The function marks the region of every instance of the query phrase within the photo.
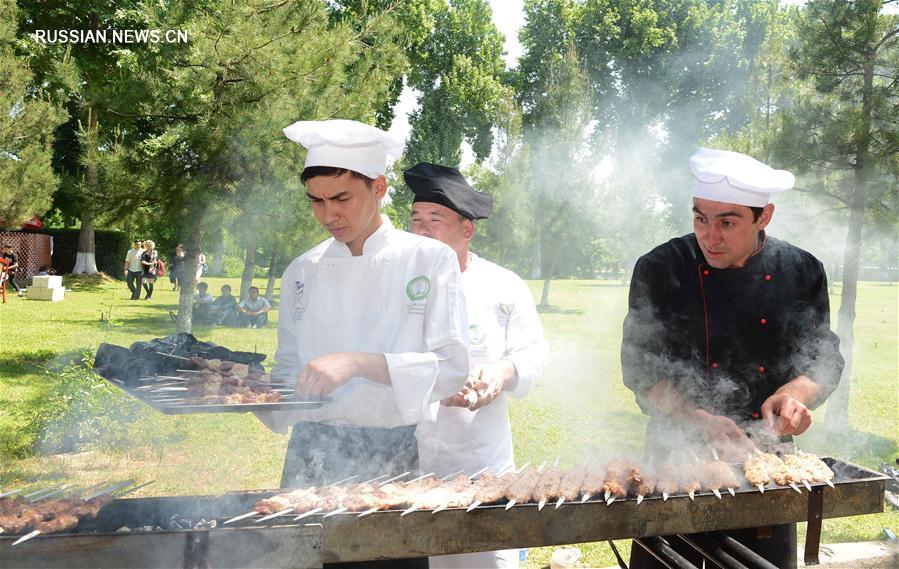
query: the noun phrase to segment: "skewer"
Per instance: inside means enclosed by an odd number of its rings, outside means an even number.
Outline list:
[[[668,492],[663,492],[663,503],[665,500],[666,502],[669,497],[669,496]]]
[[[611,494],[610,490],[606,490],[604,494],[604,498],[607,502],[608,501],[611,495]]]
[[[432,515],[444,510],[448,508],[448,504],[443,504],[445,505],[442,505],[432,511]]]
[[[134,484],[135,480],[129,480],[120,482],[104,489],[94,492],[88,495],[81,498],[82,500],[87,501],[105,494],[110,494],[116,491],[127,487]]]
[[[295,511],[295,508],[291,507],[281,511],[265,516],[255,521],[255,523],[261,523],[270,519],[273,519],[277,517],[283,516]]]
[[[392,482],[400,479],[410,474],[410,471],[407,471],[403,473],[387,480],[383,482],[379,483],[379,486],[383,486]]]
[[[349,509],[345,507],[341,507],[329,512],[323,516],[321,517],[325,518],[338,514],[345,512]]]
[[[476,472],[470,476],[469,477],[470,481],[487,471],[489,467],[484,467]]]
[[[306,512],[305,512],[294,518],[294,521],[296,521],[316,514],[322,511],[322,508],[315,508]],[[335,512],[337,511],[336,509]]]
[[[33,501],[40,498],[44,493],[48,493],[62,487],[65,483],[59,483],[52,486],[45,488],[40,489],[23,495],[22,497],[31,501]],[[16,492],[11,492],[10,495]]]
[[[363,484],[370,484],[375,482],[376,481],[386,477],[387,476],[389,475],[385,474],[369,480],[368,480],[362,483]]]
[[[564,497],[560,497],[557,501],[555,507],[555,509],[559,509],[564,502]]]
[[[798,486],[796,486],[796,484],[791,482],[790,484],[789,482],[789,486],[797,492],[801,494],[802,493]]]
[[[406,483],[410,484],[430,477],[434,475],[434,474],[435,473],[432,472],[425,474],[411,480]]]
[[[637,505],[640,505],[644,498],[644,497],[642,494],[637,496]]]
[[[509,510],[510,509],[516,504],[516,500],[513,499],[508,502],[505,507],[505,510]]]
[[[728,492],[732,495],[731,496],[735,497],[735,490],[736,489],[728,487],[730,488],[727,488]]]
[[[358,477],[358,474],[337,481],[332,483],[327,484],[324,486],[334,486],[345,483]]]
[[[585,503],[589,500],[591,496],[589,493],[585,493],[582,498],[581,501],[581,503]]]
[[[464,470],[460,470],[458,471],[440,478],[441,481],[444,482],[448,481],[464,473]]]
[[[412,513],[419,509],[419,505],[418,504],[414,504],[408,508],[401,513],[399,517],[404,517],[408,514]]]
[[[223,525],[227,525],[227,524],[245,519],[253,516],[259,514],[255,511],[251,511],[246,513],[232,518],[223,522]]]
[[[43,533],[39,530],[35,530],[23,536],[14,542],[13,541],[12,546],[16,546],[17,545],[33,538]]]
[[[717,453],[716,449],[712,445],[711,450],[712,454],[715,461],[720,461],[719,456]]]
[[[541,510],[545,507],[546,501],[547,500],[543,499],[538,502],[538,511],[543,511]]]
[[[825,483],[832,488],[836,488],[835,487],[834,483],[830,480],[825,480]]]
[[[607,507],[608,506],[610,506],[616,499],[616,497],[611,497],[606,500]]]
[[[367,516],[379,510],[379,508],[372,508],[370,509],[365,511],[361,513],[357,516],[359,518]],[[294,520],[298,519],[300,518],[294,518],[296,519]]]
[[[811,486],[808,480],[802,480],[803,484],[807,489],[810,493],[812,490]]]
[[[691,490],[688,494],[691,500],[691,501],[695,501],[695,492]]]
[[[473,502],[466,510],[466,512],[469,512],[478,507],[482,502],[478,500],[478,501]]]
[[[520,467],[516,469],[513,465],[502,470],[496,475],[500,476],[505,474],[511,469],[514,473],[519,473],[523,471],[531,465],[530,461],[524,464]]]
[[[169,354],[162,352],[158,352],[157,350],[156,354],[161,355],[172,358],[177,359],[188,361],[190,361],[190,359],[185,357],[173,355],[174,354]]]
[[[763,484],[758,484],[757,486],[760,492],[760,493],[764,494],[765,489]]]
[[[722,499],[721,493],[720,493],[719,489],[716,488],[712,490],[713,494],[720,500]]]

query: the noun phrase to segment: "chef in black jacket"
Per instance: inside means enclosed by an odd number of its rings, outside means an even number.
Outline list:
[[[791,173],[774,169],[743,154],[702,148],[689,159],[695,182],[693,197],[694,233],[667,241],[641,257],[634,268],[621,352],[624,384],[635,393],[638,405],[651,417],[647,429],[647,449],[661,457],[682,445],[683,437],[693,437],[723,449],[750,447],[745,428],[760,419],[774,436],[787,437],[803,433],[811,424],[810,410],[821,404],[837,385],[844,363],[839,351],[839,339],[830,329],[828,289],[822,263],[809,253],[765,234],[775,209],[769,195],[790,189],[795,181]],[[795,524],[739,531],[735,537],[779,567],[796,567]],[[635,544],[631,560],[631,568],[662,567]],[[678,550],[679,540],[668,540]],[[685,557],[697,559],[684,548]]]

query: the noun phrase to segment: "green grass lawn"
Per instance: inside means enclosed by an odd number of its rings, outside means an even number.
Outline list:
[[[0,310],[0,488],[36,478],[63,477],[86,483],[126,477],[157,482],[142,491],[143,495],[212,494],[233,490],[277,487],[287,438],[267,432],[251,415],[165,416],[116,394],[110,398],[109,420],[119,431],[99,434],[98,442],[86,453],[50,454],[38,428],[60,432],[85,428],[77,416],[61,415],[46,404],[65,363],[103,341],[121,345],[175,333],[167,311],[177,308],[177,296],[162,278],[152,301],[131,301],[125,284],[117,281],[65,279],[71,291],[64,302],[50,303],[11,298]],[[553,281],[551,299],[554,309],[541,315],[553,355],[550,369],[528,398],[512,403],[512,420],[518,462],[561,459],[564,464],[575,464],[587,456],[642,452],[644,420],[629,391],[622,385],[618,352],[628,289],[617,282]],[[826,437],[821,425],[825,410],[817,410],[815,426],[797,442],[803,448],[852,460],[875,469],[881,462],[893,462],[899,451],[899,339],[899,287],[876,283],[861,283],[859,293],[856,347],[850,418],[853,431],[839,441]],[[197,338],[241,350],[255,350],[271,357],[275,351],[277,311],[273,311],[270,326],[260,330],[196,327]],[[899,514],[891,510],[884,514],[824,522],[824,541],[878,540],[884,527],[899,531]],[[586,565],[614,565],[614,560],[606,544],[583,544]],[[528,567],[548,566],[551,547],[531,550]],[[207,278],[214,293],[227,281],[237,292],[239,279]],[[832,309],[835,317],[840,297],[833,296]],[[540,283],[530,283],[536,296]],[[263,280],[253,283],[265,289]]]

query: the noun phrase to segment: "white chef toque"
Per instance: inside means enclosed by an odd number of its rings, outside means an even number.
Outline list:
[[[777,170],[747,155],[730,151],[701,148],[689,158],[690,169],[696,180],[692,196],[715,201],[744,205],[751,207],[763,207],[769,203],[770,195],[791,189],[796,181],[793,174],[784,170]]]
[[[347,169],[373,179],[386,174],[386,156],[399,157],[404,145],[380,129],[354,120],[335,119],[323,121],[298,121],[283,129],[285,136],[305,147],[307,152],[304,168],[316,166],[326,166]]]

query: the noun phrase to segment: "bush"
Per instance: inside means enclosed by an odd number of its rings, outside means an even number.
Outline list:
[[[129,430],[133,422],[143,422],[150,411],[141,403],[89,371],[93,361],[93,353],[85,353],[79,360],[46,372],[53,378],[46,402],[36,420],[39,426],[39,434],[35,447],[35,454],[52,454],[66,452],[78,452],[91,449],[123,447],[133,443]]]

